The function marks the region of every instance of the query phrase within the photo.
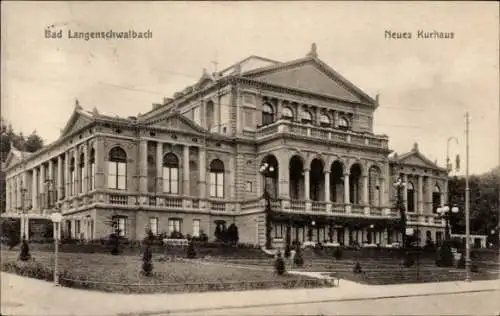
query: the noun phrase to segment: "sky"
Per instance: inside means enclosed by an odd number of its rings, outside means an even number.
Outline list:
[[[465,112],[470,114],[470,147],[469,170],[471,174],[486,172],[499,164],[499,4],[494,2],[240,2],[62,2],[1,2],[1,58],[2,78],[1,113],[17,130],[29,135],[34,130],[48,143],[57,139],[72,113],[76,98],[84,109],[91,110],[95,107],[103,114],[127,116],[149,111],[152,105],[194,83],[202,76],[203,67],[210,71],[224,68],[253,54],[280,61],[287,61],[304,57],[314,41],[317,45],[319,58],[371,96],[380,95],[380,107],[375,111],[374,132],[390,136],[389,147],[399,153],[408,152],[416,141],[424,155],[444,166],[448,137],[456,137],[458,142],[450,141],[450,156],[461,155],[461,175],[465,170]],[[152,39],[116,40],[92,39],[88,41],[68,38],[68,30],[74,32],[151,31]],[[418,39],[418,30],[454,33],[453,39]],[[44,33],[50,24],[54,30],[63,30],[63,39],[46,39]],[[386,39],[385,32],[412,32],[412,39]]]

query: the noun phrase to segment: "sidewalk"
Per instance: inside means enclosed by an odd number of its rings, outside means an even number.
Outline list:
[[[340,287],[315,289],[273,290],[261,290],[241,292],[219,292],[184,294],[138,294],[130,295],[89,291],[59,287],[54,287],[52,283],[18,276],[1,272],[2,307],[1,314],[9,315],[82,315],[153,314],[164,314],[170,312],[180,313],[189,311],[227,308],[232,307],[276,305],[349,300],[372,299],[391,297],[433,295],[483,291],[500,291],[500,285],[498,280],[488,281],[427,283],[422,284],[374,286],[362,285],[344,280],[340,280]]]

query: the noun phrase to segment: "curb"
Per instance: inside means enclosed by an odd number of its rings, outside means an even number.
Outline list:
[[[321,303],[340,302],[363,301],[400,298],[413,297],[439,296],[469,293],[491,292],[500,291],[498,288],[494,289],[489,289],[471,290],[440,292],[435,292],[419,294],[388,295],[383,296],[361,297],[330,299],[299,301],[272,303],[252,304],[233,306],[230,305],[214,307],[205,307],[189,309],[177,309],[171,310],[151,311],[131,313],[118,313],[117,316],[141,316],[160,315],[171,314],[188,313],[208,311],[232,309],[243,309],[250,308],[269,307],[290,305],[313,304]]]

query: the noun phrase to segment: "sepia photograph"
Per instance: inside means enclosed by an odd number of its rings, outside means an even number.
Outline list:
[[[59,1],[1,1],[0,266],[1,270],[0,315],[40,316],[93,315],[500,315],[500,3],[484,1]]]

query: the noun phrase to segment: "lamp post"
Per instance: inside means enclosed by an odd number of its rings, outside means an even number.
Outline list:
[[[54,285],[57,286],[59,285],[58,268],[58,246],[60,234],[60,225],[62,218],[62,217],[61,213],[57,212],[56,213],[52,213],[50,218],[53,223],[54,231],[53,235],[54,239],[55,250],[54,265]]]
[[[29,240],[29,225],[26,225],[27,217],[26,212],[25,201],[25,197],[27,190],[26,188],[22,187],[21,190],[21,210],[23,219],[22,221],[23,229],[22,227],[23,235],[22,237],[21,235],[21,239],[25,239],[26,235]],[[26,231],[26,228],[28,228],[28,231]]]
[[[373,237],[374,227],[375,227],[374,224],[370,224],[369,227],[370,228],[369,233],[369,238],[370,236],[369,240],[370,244],[374,244],[374,239],[373,241],[374,237],[373,239],[374,235]]]
[[[454,206],[450,208],[450,207],[446,205],[442,207],[437,209],[437,213],[439,214],[439,217],[445,219],[445,240],[449,240],[450,238],[450,227],[451,225],[450,220],[452,216],[452,214],[455,214],[459,212],[459,211],[458,207]]]
[[[263,163],[259,171],[263,175],[264,179],[264,192],[263,196],[266,201],[265,213],[266,221],[266,238],[265,249],[271,249],[272,247],[271,233],[272,229],[271,222],[271,200],[270,195],[267,189],[267,182],[266,178],[272,173],[274,172],[274,167],[267,163]]]
[[[402,224],[401,231],[402,229],[402,247],[405,248],[407,247],[406,236],[406,222],[407,222],[405,205],[404,205],[401,197],[402,193],[402,191],[405,187],[406,185],[401,178],[402,177],[398,177],[396,181],[394,182],[394,186],[397,190],[397,209],[399,210]]]

